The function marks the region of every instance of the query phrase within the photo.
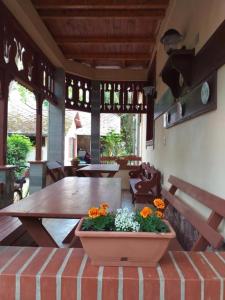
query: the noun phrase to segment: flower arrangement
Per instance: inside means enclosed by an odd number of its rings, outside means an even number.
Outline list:
[[[88,217],[83,219],[82,228],[83,231],[111,231],[134,232],[154,232],[158,233],[163,232],[168,232],[169,230],[168,226],[162,220],[164,216],[163,211],[165,207],[165,203],[162,199],[158,198],[153,201],[153,204],[148,207],[144,207],[142,210],[138,210],[131,212],[126,208],[119,209],[115,212],[108,212],[109,207],[107,203],[103,203],[98,207],[93,207],[88,210]]]

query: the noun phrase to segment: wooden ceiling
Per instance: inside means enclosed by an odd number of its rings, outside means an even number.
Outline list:
[[[34,6],[66,58],[95,67],[103,67],[110,68],[114,67],[125,68],[148,68],[150,62],[152,57],[157,33],[161,22],[167,9],[169,0],[31,0]]]

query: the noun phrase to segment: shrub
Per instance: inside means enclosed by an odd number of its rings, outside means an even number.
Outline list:
[[[26,157],[28,153],[32,148],[32,144],[29,138],[23,135],[15,134],[7,137],[7,164],[13,165],[17,166],[15,172],[17,177],[20,176],[26,167]]]

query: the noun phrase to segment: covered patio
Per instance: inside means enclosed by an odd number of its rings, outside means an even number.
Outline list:
[[[220,299],[224,299],[225,260],[224,247],[225,187],[223,183],[225,166],[224,152],[225,140],[222,133],[225,129],[224,81],[225,77],[225,1],[197,0],[128,0],[124,1],[102,0],[71,1],[59,0],[2,0],[0,4],[0,233],[0,299],[120,299]],[[155,197],[162,197],[167,205],[165,215],[176,230],[177,240],[170,247],[168,252],[156,267],[94,267],[74,234],[75,220],[85,216],[88,208],[109,200],[114,210],[121,207],[139,208],[149,204]],[[36,100],[36,145],[35,160],[30,162],[30,197],[12,206],[15,167],[7,164],[7,130],[9,87],[13,79],[34,93]],[[127,158],[127,164],[117,158],[101,158],[100,115],[105,113],[120,114],[138,114],[139,128],[136,141],[140,151]],[[82,169],[72,166],[64,166],[65,109],[91,113],[91,164]],[[47,162],[42,158],[42,104],[46,99],[49,103],[49,112]],[[59,229],[63,224],[69,228],[65,237]],[[54,232],[53,238],[47,230]],[[55,224],[50,222],[57,217]],[[57,242],[62,237],[64,242]]]

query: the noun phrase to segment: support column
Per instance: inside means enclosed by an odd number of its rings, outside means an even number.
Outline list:
[[[145,95],[147,99],[147,120],[146,127],[147,125],[146,132],[146,141],[148,145],[151,145],[153,143],[154,139],[154,100],[156,95],[155,90],[155,88],[151,86],[147,87],[145,87]]]
[[[0,209],[9,205],[13,203],[14,184],[14,171],[15,167],[14,166],[10,166],[4,165],[6,166],[0,166],[0,182],[4,183],[3,184],[3,188],[0,194]]]
[[[0,208],[10,205],[13,201],[14,183],[14,172],[15,166],[6,166],[7,160],[7,134],[8,112],[8,105],[9,85],[11,80],[9,76],[5,72],[4,70],[0,69],[0,180],[3,184],[3,189],[0,194]]]
[[[35,160],[37,161],[30,161],[30,178],[29,193],[31,194],[35,192],[40,190],[46,186],[46,161],[41,161]]]
[[[91,105],[91,162],[92,164],[96,164],[100,163],[100,103],[100,82],[94,81],[92,81]]]
[[[7,75],[4,71],[0,69],[0,165],[2,166],[6,165],[6,161],[7,143],[7,127],[8,107],[8,100],[9,88],[10,80]]]
[[[55,73],[55,94],[57,98],[58,105],[56,106],[50,103],[49,106],[49,114],[48,135],[48,161],[58,161],[64,165],[64,151],[65,129],[65,72],[61,69],[57,69]]]
[[[41,189],[46,186],[46,161],[41,161],[42,157],[42,108],[43,98],[41,94],[37,93],[35,94],[36,98],[36,148],[35,161],[30,161],[30,172],[29,193],[31,194]]]
[[[42,108],[43,98],[41,94],[36,93],[36,153],[35,158],[38,162],[39,161],[42,159]]]

